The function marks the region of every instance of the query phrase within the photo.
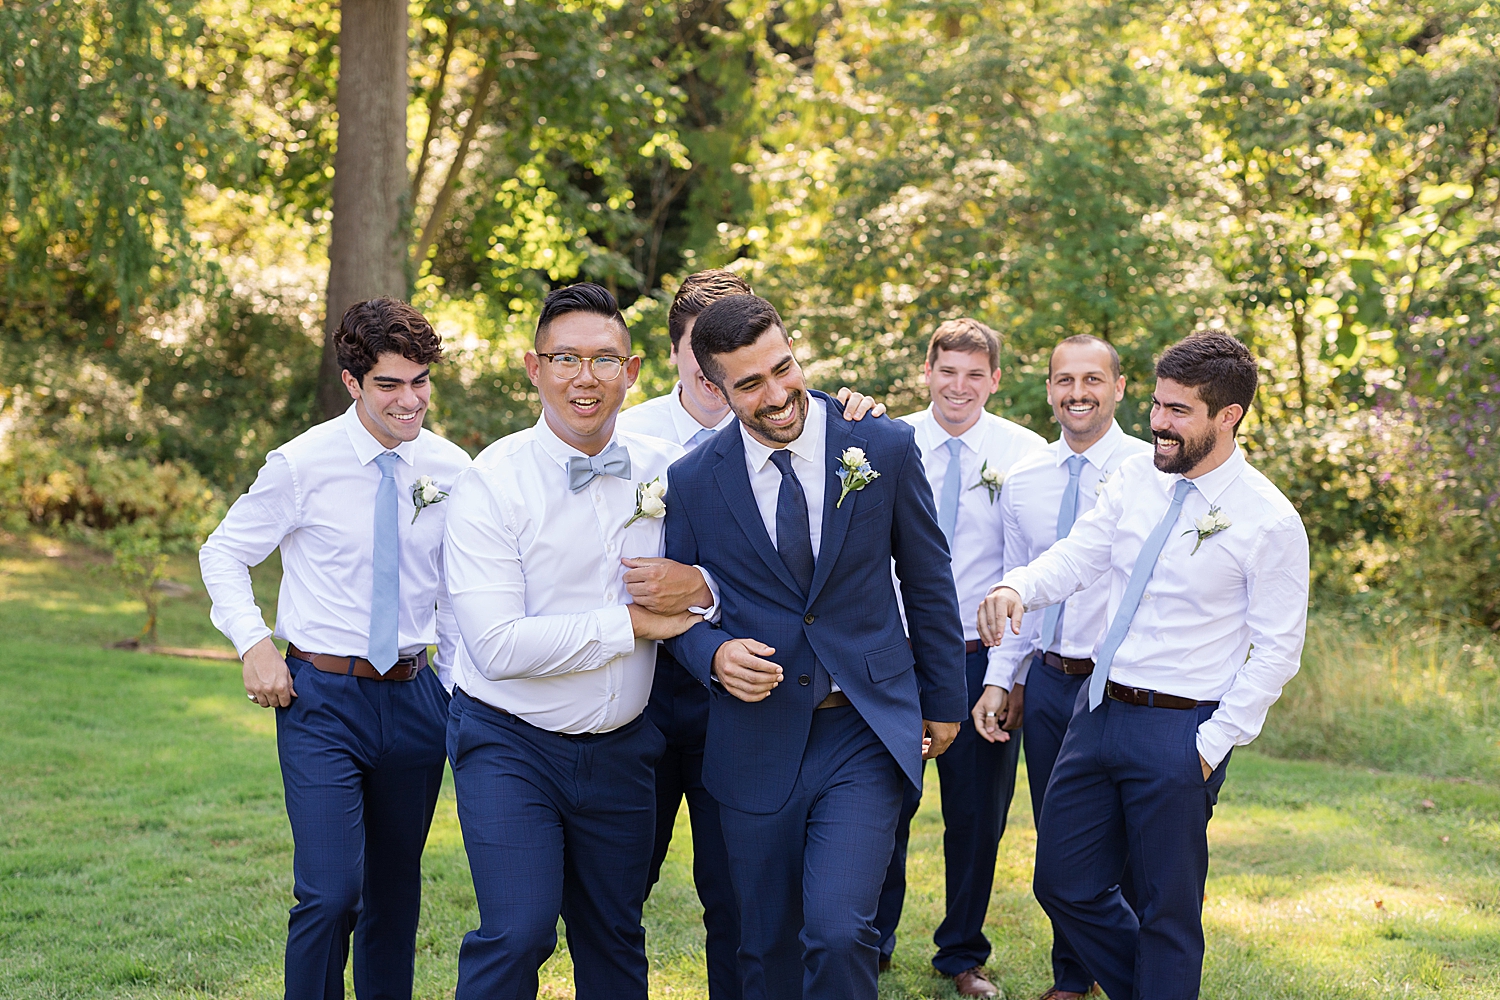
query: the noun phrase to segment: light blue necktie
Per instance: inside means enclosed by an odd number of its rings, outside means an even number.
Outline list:
[[[373,583],[370,612],[368,659],[379,673],[384,674],[394,665],[399,655],[399,640],[398,499],[395,469],[399,459],[396,453],[388,451],[376,456],[374,460],[381,473],[374,506],[373,543]]]
[[[950,547],[950,551],[956,527],[958,509],[962,487],[961,456],[962,442],[957,438],[950,438],[946,444],[950,457],[944,479],[943,490],[939,505],[938,518],[939,524]]]
[[[615,441],[596,456],[574,456],[569,458],[568,465],[569,485],[570,491],[577,492],[586,486],[599,475],[609,475],[628,480],[631,475],[631,463],[628,450]]]
[[[1102,702],[1108,673],[1114,657],[1129,630],[1133,618],[1169,534],[1176,522],[1186,495],[1193,485],[1188,479],[1180,479],[1175,486],[1171,503],[1162,519],[1146,540],[1139,553],[1114,619],[1102,644],[1089,685],[1089,710],[1095,710]]]
[[[686,450],[690,452],[694,450],[700,445],[712,438],[716,432],[713,428],[700,428],[687,442],[685,446]]]
[[[1069,535],[1076,519],[1081,472],[1086,460],[1083,455],[1073,454],[1067,460],[1069,479],[1062,498],[1056,525],[1056,540],[1060,541]],[[1050,650],[1057,635],[1058,624],[1066,601],[1047,608],[1043,621],[1040,650],[1045,653]]]

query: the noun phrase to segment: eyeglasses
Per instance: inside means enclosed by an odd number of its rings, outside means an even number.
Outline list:
[[[607,355],[584,358],[568,353],[542,353],[538,352],[538,356],[546,359],[553,364],[556,374],[564,380],[571,380],[578,377],[587,361],[594,377],[602,381],[612,381],[619,377],[630,357]]]

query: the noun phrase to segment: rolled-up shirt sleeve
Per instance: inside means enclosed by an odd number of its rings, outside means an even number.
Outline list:
[[[1059,603],[1101,579],[1110,570],[1114,535],[1123,509],[1123,477],[1115,476],[1106,486],[1095,507],[1076,522],[1067,538],[1058,541],[1027,565],[1005,573],[1000,585],[1015,590],[1029,612]]]
[[[221,523],[204,543],[199,554],[201,575],[212,603],[210,614],[212,623],[229,639],[241,657],[252,647],[272,633],[255,601],[248,568],[263,561],[299,523],[299,494],[292,468],[284,456],[273,451],[248,492],[237,499]]]
[[[596,669],[634,649],[635,639],[627,605],[609,606],[580,613],[531,616],[525,614],[525,584],[516,514],[496,495],[480,471],[472,468],[461,475],[448,502],[444,556],[449,597],[457,627],[466,652],[481,674],[491,680],[556,676]]]
[[[1211,767],[1217,767],[1234,746],[1248,744],[1259,735],[1271,705],[1278,699],[1286,682],[1298,672],[1305,638],[1309,585],[1309,548],[1305,528],[1297,515],[1284,518],[1266,530],[1250,556],[1246,570],[1247,604],[1246,620],[1250,635],[1249,651],[1212,716],[1199,727],[1197,741],[1199,752]]]

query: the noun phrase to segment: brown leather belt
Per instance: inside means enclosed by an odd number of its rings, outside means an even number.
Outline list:
[[[1093,659],[1063,657],[1056,653],[1046,652],[1042,657],[1045,664],[1071,676],[1084,675],[1089,675],[1094,671],[1095,663]]]
[[[293,644],[288,644],[287,655],[311,663],[318,671],[383,681],[409,681],[428,666],[427,650],[423,649],[415,656],[402,657],[382,676],[366,658],[302,652]]]
[[[1188,710],[1200,707],[1218,707],[1219,701],[1200,701],[1158,692],[1121,685],[1109,680],[1106,684],[1106,693],[1111,699],[1131,705],[1179,710]]]
[[[840,690],[831,692],[822,702],[817,705],[815,710],[847,706],[851,704],[850,700],[844,692]]]
[[[965,643],[965,650],[966,654],[973,654],[978,652],[981,648],[981,644],[979,640],[967,640]]]

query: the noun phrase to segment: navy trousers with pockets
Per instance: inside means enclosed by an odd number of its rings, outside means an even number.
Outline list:
[[[288,657],[297,699],[276,713],[278,750],[294,847],[294,893],[297,903],[289,913],[285,966],[286,1000],[337,1000],[344,996],[344,969],[352,947],[355,993],[362,1000],[410,1000],[421,889],[420,860],[442,781],[448,696],[431,667],[407,682],[384,682],[321,672],[304,660]]]
[[[578,1000],[648,998],[647,963],[641,918],[655,822],[654,768],[665,747],[663,737],[644,715],[617,730],[596,735],[569,736],[540,729],[474,700],[456,688],[448,725],[448,751],[454,774],[458,811],[478,904],[481,926],[465,935],[459,952],[456,1000],[504,1000],[537,996],[538,970],[555,949],[557,918],[564,919]]]
[[[666,749],[656,767],[656,822],[653,854],[648,874],[647,895],[658,881],[683,798],[687,800],[693,839],[693,878],[701,904],[706,934],[706,962],[710,1000],[739,1000],[742,994],[738,964],[739,920],[721,827],[718,802],[706,791],[701,776],[709,703],[708,690],[664,650],[659,650],[647,716],[665,737]]]
[[[992,948],[983,931],[998,851],[1014,792],[1021,745],[1021,731],[1011,731],[1009,741],[991,744],[978,735],[971,721],[965,721],[947,751],[936,759],[944,824],[944,848],[946,887],[946,914],[933,936],[938,949],[931,963],[940,972],[951,976],[986,963]],[[904,894],[904,864],[899,872],[894,857],[882,896],[879,926],[882,937],[882,953],[888,958],[894,948],[896,926],[901,910],[897,893]],[[966,677],[970,710],[981,695],[989,652],[983,648],[966,656]],[[897,838],[902,861],[914,807],[909,801],[903,809]]]
[[[1202,902],[1208,864],[1206,828],[1227,770],[1228,756],[1205,782],[1196,747],[1196,728],[1214,712],[1208,705],[1184,711],[1128,705],[1106,698],[1097,710],[1087,711],[1087,688],[1081,690],[1046,792],[1039,831],[1034,891],[1037,899],[1077,953],[1085,956],[1097,981],[1111,999],[1189,1000],[1198,996],[1203,955]],[[1119,885],[1129,863],[1140,917],[1125,900]]]
[[[724,835],[741,916],[741,965],[744,994],[750,1000],[875,1000],[877,994],[878,936],[874,921],[880,889],[891,856],[905,778],[889,752],[852,706],[816,710],[797,781],[788,801],[775,813],[752,814],[721,805]]]

